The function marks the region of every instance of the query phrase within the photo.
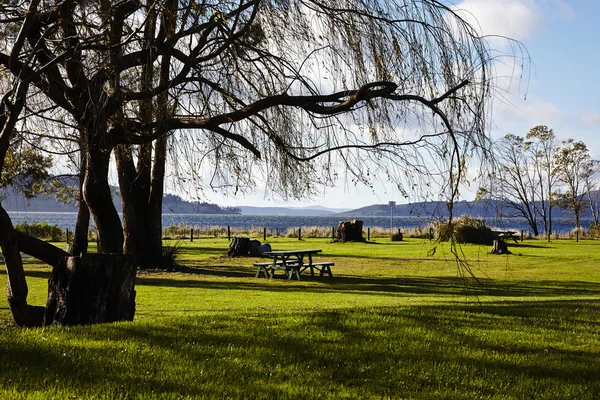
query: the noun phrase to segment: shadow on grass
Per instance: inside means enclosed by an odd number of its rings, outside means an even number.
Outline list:
[[[600,302],[550,301],[482,306],[422,306],[303,312],[258,312],[166,318],[157,323],[133,323],[45,330],[23,333],[15,330],[0,339],[0,387],[13,388],[18,393],[52,391],[69,386],[71,396],[110,398],[302,398],[328,397],[373,398],[396,397],[458,398],[491,397],[524,398],[530,397],[563,398],[565,393],[578,398],[591,398],[599,392],[597,341],[581,321],[593,320],[600,312]],[[549,346],[569,338],[568,324],[580,328],[585,338],[595,340],[591,347],[579,349],[567,346],[560,348]],[[534,336],[539,330],[544,330],[544,341]],[[556,322],[556,316],[563,316],[565,324]]]
[[[302,275],[302,281],[288,280],[282,275],[276,275],[273,281],[262,277],[254,279],[255,270],[250,271],[245,267],[205,268],[186,268],[189,274],[235,278],[253,278],[241,281],[212,281],[189,279],[175,279],[140,275],[137,279],[137,285],[196,288],[208,290],[241,290],[281,292],[297,291],[301,293],[352,293],[368,295],[387,296],[425,294],[507,297],[595,296],[600,294],[600,284],[580,281],[498,281],[487,279],[474,280],[457,277],[419,277],[373,278],[350,276],[319,277],[319,276]],[[320,283],[317,287],[313,283]]]

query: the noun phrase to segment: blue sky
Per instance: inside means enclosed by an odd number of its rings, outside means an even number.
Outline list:
[[[600,159],[600,112],[598,97],[600,90],[600,24],[596,23],[600,12],[600,0],[464,0],[456,4],[457,9],[465,10],[476,19],[484,34],[493,34],[511,37],[523,43],[532,58],[531,74],[511,83],[507,97],[510,102],[494,101],[492,137],[498,138],[508,133],[524,136],[530,128],[539,125],[548,125],[561,140],[571,138],[584,141],[588,145],[593,158]],[[284,202],[280,199],[265,199],[263,192],[236,198],[230,196],[225,198],[205,191],[210,201],[225,205],[301,206],[318,205],[330,207],[356,208],[376,203],[387,203],[390,199],[402,203],[402,197],[384,184],[376,187],[375,193],[366,188],[342,187],[327,189],[320,195],[303,201]],[[494,42],[494,47],[502,49],[506,42]],[[505,73],[500,66],[497,73]],[[464,198],[470,199],[468,190]]]

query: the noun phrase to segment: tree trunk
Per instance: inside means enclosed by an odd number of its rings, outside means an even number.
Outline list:
[[[43,315],[43,307],[30,306],[27,302],[28,290],[18,243],[12,223],[8,215],[0,204],[0,247],[2,250],[7,272],[7,285],[6,290],[8,302],[15,324],[20,327],[28,327],[41,326]]]
[[[85,150],[87,145],[84,133],[80,131],[80,156],[79,190],[78,212],[75,231],[73,240],[69,247],[69,252],[75,255],[79,255],[87,252],[88,246],[88,239],[90,216],[90,212],[83,196],[84,187],[83,186],[85,179],[87,168],[87,151]]]
[[[148,257],[148,261],[153,260],[160,260],[165,261],[162,256],[162,210],[164,187],[164,181],[166,158],[166,153],[167,137],[160,137],[155,143],[154,161],[152,173],[151,191],[148,206],[148,225],[146,241],[147,246],[145,250]]]
[[[135,289],[136,266],[132,257],[123,255],[105,254],[85,254],[81,257],[69,257],[66,261],[66,265],[53,268],[52,276],[49,282],[48,297],[44,319],[44,325],[82,325],[120,321],[132,321],[135,313]]]
[[[512,254],[508,249],[506,242],[502,239],[496,239],[494,240],[493,241],[493,248],[491,252],[493,254]]]
[[[351,221],[341,221],[337,229],[337,239],[343,242],[354,241],[364,241],[362,234],[363,221],[359,220],[355,220]]]
[[[98,248],[98,253],[106,253],[121,254],[123,250],[123,243],[124,239],[122,226],[120,218],[113,203],[110,188],[108,181],[108,174],[110,158],[110,148],[94,148],[90,145],[89,158],[89,166],[84,183],[84,198],[88,206],[98,232],[99,245]]]
[[[139,264],[144,257],[145,239],[147,230],[149,181],[149,168],[145,165],[151,163],[151,155],[144,151],[144,146],[140,146],[138,157],[138,169],[136,169],[133,159],[132,148],[128,145],[120,145],[115,149],[123,216],[124,245],[123,249],[123,253],[135,257],[135,262]]]

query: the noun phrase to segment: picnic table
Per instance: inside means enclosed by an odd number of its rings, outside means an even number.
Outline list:
[[[310,270],[311,276],[314,276],[314,270],[319,271],[321,277],[326,273],[332,278],[331,267],[335,264],[332,262],[313,262],[313,256],[323,251],[319,249],[300,249],[298,250],[275,251],[263,252],[262,255],[274,259],[269,262],[262,262],[253,264],[257,267],[256,277],[258,278],[262,272],[266,278],[273,278],[275,270],[283,270],[288,278],[291,279],[295,276],[299,281],[301,273],[308,269]]]
[[[512,239],[517,243],[518,243],[518,239],[517,232],[515,231],[492,231],[492,233],[496,238],[501,240]]]

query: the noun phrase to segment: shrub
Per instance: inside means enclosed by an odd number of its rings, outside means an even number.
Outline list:
[[[63,240],[63,231],[56,225],[49,225],[47,222],[39,223],[36,222],[32,223],[24,222],[15,226],[15,229],[21,232],[34,237],[41,239],[49,240],[54,241],[58,241]]]
[[[395,232],[397,233],[393,233],[391,237],[391,241],[402,241],[403,239],[403,234],[400,232]]]
[[[465,215],[464,215],[459,218],[453,220],[451,225],[449,221],[443,222],[439,222],[436,226],[436,235],[439,240],[444,241],[449,241],[453,235],[457,243],[464,243],[483,244],[487,245],[492,244],[493,236],[491,229],[487,227],[482,219],[475,219]]]

